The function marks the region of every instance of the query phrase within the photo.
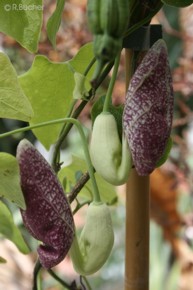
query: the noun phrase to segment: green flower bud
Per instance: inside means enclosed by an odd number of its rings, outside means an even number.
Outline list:
[[[89,205],[86,217],[85,225],[83,229],[79,239],[76,234],[70,250],[70,255],[73,263],[74,269],[81,275],[90,275],[94,273],[100,269],[106,261],[109,256],[113,246],[114,240],[114,236],[111,218],[110,212],[108,206],[102,202],[100,203],[93,202]]]
[[[120,185],[126,182],[132,165],[131,155],[128,147],[127,142],[123,135],[122,140],[122,145],[118,133],[116,121],[113,115],[107,112],[103,113],[99,114],[95,120],[91,139],[90,150],[91,159],[96,171],[108,182],[114,185]]]

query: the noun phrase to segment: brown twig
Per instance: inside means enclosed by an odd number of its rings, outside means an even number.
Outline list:
[[[99,79],[93,92],[93,88],[91,88],[89,92],[89,96],[87,100],[82,100],[81,102],[72,114],[72,116],[71,117],[77,119],[80,114],[89,101],[94,95],[95,90],[100,86],[110,71],[113,66],[114,63],[112,62],[108,64],[102,73]],[[64,125],[61,131],[61,134],[56,143],[55,146],[53,154],[52,162],[52,166],[55,172],[57,173],[60,169],[60,167],[58,163],[58,156],[63,142],[66,137],[71,129],[73,125],[74,124],[64,124]]]
[[[78,194],[90,178],[88,171],[84,173],[80,178],[71,191],[68,196],[69,203],[72,203],[76,198]]]

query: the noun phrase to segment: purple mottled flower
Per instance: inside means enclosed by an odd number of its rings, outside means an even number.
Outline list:
[[[156,164],[163,154],[169,137],[170,137],[172,124],[174,96],[173,97],[172,79],[168,59],[167,49],[164,40],[158,40],[149,50],[139,66],[136,70],[131,80],[126,97],[126,101],[123,116],[123,127],[131,152],[135,167],[139,175],[144,176],[150,174],[156,166]]]
[[[38,248],[39,259],[43,267],[50,269],[62,261],[67,254],[73,241],[74,235],[74,224],[73,217],[70,206],[59,182],[55,174],[49,164],[30,142],[24,139],[19,144],[17,150],[17,157],[19,164],[20,172],[21,186],[24,196],[26,204],[26,210],[21,210],[21,212],[24,224],[34,238],[43,242]]]

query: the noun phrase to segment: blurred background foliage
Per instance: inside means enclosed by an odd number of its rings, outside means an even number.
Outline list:
[[[167,44],[172,72],[175,95],[175,115],[173,125],[173,147],[169,159],[162,168],[154,172],[151,177],[151,214],[150,279],[150,290],[193,290],[193,204],[192,200],[193,188],[192,177],[193,167],[193,47],[193,5],[186,8],[181,9],[166,7],[153,19],[153,23],[161,23],[163,28],[163,37]],[[58,62],[67,60],[74,56],[82,45],[92,40],[91,34],[88,29],[85,15],[86,0],[70,0],[66,2],[60,29],[57,35],[57,50],[53,49],[47,37],[45,26],[49,17],[56,7],[52,0],[48,0],[44,5],[44,21],[38,53],[46,55],[50,60]],[[123,289],[124,279],[124,235],[125,231],[124,188],[117,188],[118,194],[118,202],[111,207],[115,233],[115,243],[111,257],[102,269],[95,275],[88,279],[94,289],[109,290]],[[2,238],[0,248],[7,260],[7,264],[0,264],[0,289],[21,290],[31,290],[31,274],[33,270],[33,265],[36,258],[35,254],[28,256],[20,255],[15,247],[7,241]],[[19,75],[29,69],[32,63],[34,56],[21,47],[10,37],[0,34],[0,49],[7,53]],[[33,142],[37,141],[32,133],[27,132],[1,140],[0,145],[0,151],[8,152],[15,155],[16,147],[20,139],[26,137]],[[123,54],[113,97],[114,104],[118,105],[124,102],[125,93],[124,66],[124,56]],[[69,281],[79,278],[74,272],[68,258],[56,268],[61,277]],[[68,152],[70,146],[74,154],[79,155],[80,144],[78,135],[73,130],[64,146],[64,152]],[[0,133],[27,125],[23,122],[5,119],[0,119]],[[46,273],[42,273],[44,282],[43,290],[63,289]],[[81,114],[80,119],[89,130],[91,126],[90,110],[92,105],[91,101]],[[81,227],[83,222],[85,213],[83,208],[75,218],[77,225]],[[18,211],[12,206],[16,223],[21,227],[21,218]],[[105,80],[97,95],[102,95],[106,89],[108,82]],[[32,239],[29,244],[34,250],[37,244]],[[23,228],[24,236],[29,239],[27,234]],[[42,146],[37,144],[42,151]]]

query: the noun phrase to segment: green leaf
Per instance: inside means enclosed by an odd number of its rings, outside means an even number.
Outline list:
[[[1,0],[0,7],[0,31],[12,37],[30,52],[36,52],[38,47],[38,43],[42,24],[42,20],[43,10],[42,0],[19,0],[15,1],[11,0]]]
[[[47,28],[46,26],[48,37],[54,48],[56,45],[56,35],[59,29],[61,21],[62,13],[64,8],[65,0],[57,0],[57,5],[55,10],[51,17],[49,19],[47,23]]]
[[[191,5],[193,2],[192,0],[162,0],[162,1],[164,4],[176,7],[185,7]]]
[[[114,106],[111,104],[110,103],[109,110],[110,112],[114,117],[116,119],[118,131],[120,139],[121,141],[122,139],[122,123],[123,107],[124,109],[123,105],[118,106]],[[102,112],[105,99],[105,96],[101,96],[94,104],[91,111],[91,115],[92,123],[94,123],[95,118]]]
[[[58,177],[62,184],[62,182],[65,177],[67,179],[66,190],[69,192],[71,189],[72,185],[74,186],[76,182],[77,171],[79,173],[81,172],[79,171],[86,172],[87,170],[87,166],[85,161],[84,160],[74,156],[71,164],[67,166],[62,168],[59,172]],[[111,205],[112,204],[114,204],[117,200],[117,195],[115,189],[115,187],[108,183],[101,177],[96,173],[95,174],[95,175],[102,201],[107,203]],[[79,195],[87,198],[88,199],[92,200],[92,185],[90,180],[89,180],[80,192]]]
[[[0,52],[0,117],[2,118],[19,119],[17,120],[29,121],[33,115],[33,111],[30,103],[26,96],[24,94],[19,84],[16,72],[11,63],[9,59],[5,54]]]
[[[30,120],[30,125],[32,125],[46,121],[52,120],[65,117],[69,109],[71,103],[72,97],[73,85],[74,81],[73,74],[69,69],[67,63],[54,63],[50,61],[44,56],[37,56],[30,70],[25,74],[19,78],[21,86],[28,97],[32,105],[34,112],[34,117]],[[45,147],[45,148],[49,149],[50,145],[54,143],[57,139],[63,125],[61,124],[51,126],[33,130],[33,131],[36,136]]]
[[[88,93],[88,92],[85,87],[86,78],[85,75],[82,74],[78,72],[75,72],[74,75],[75,84],[73,92],[73,98],[76,99],[81,99],[83,100],[87,98],[89,94]]]
[[[24,209],[26,208],[24,199],[23,194],[21,190],[20,183],[19,171],[19,167],[17,161],[15,157],[7,153],[2,153],[1,151],[0,156],[0,197],[4,197],[12,202],[16,203],[20,208]]]
[[[34,111],[34,115],[29,124],[32,125],[42,122],[66,117],[71,105],[73,99],[74,79],[74,71],[83,72],[89,63],[93,56],[91,44],[87,44],[81,48],[78,54],[70,61],[63,63],[53,63],[43,56],[38,56],[36,57],[30,70],[19,78],[21,86],[31,102]],[[62,128],[62,124],[50,126],[33,130],[34,134],[47,149],[54,143],[55,143]]]
[[[172,148],[173,142],[171,137],[170,137],[167,142],[166,147],[164,153],[160,159],[158,161],[156,165],[156,167],[160,167],[161,165],[165,163],[168,158],[169,155]]]
[[[0,201],[0,233],[6,238],[13,242],[21,252],[25,254],[29,253],[29,249],[26,244],[19,230],[14,223],[11,212],[9,210],[5,204]]]
[[[69,61],[69,64],[72,69],[74,72],[78,72],[82,74],[84,74],[85,71],[87,67],[90,63],[93,58],[94,58],[93,47],[93,43],[87,43],[86,45],[82,46],[75,56]],[[85,82],[85,86],[87,83],[86,89],[90,88],[90,82],[93,76],[93,75],[95,68],[96,65],[93,65],[91,69],[89,71],[86,77],[87,82]]]

